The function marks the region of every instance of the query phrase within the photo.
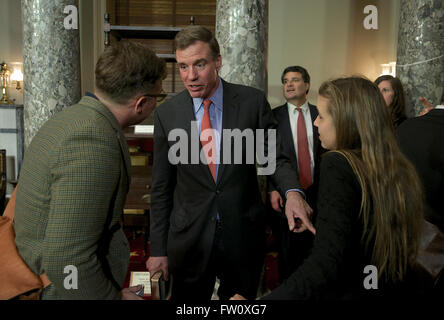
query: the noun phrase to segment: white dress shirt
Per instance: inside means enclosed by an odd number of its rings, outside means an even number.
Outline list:
[[[312,181],[314,176],[314,167],[313,144],[313,124],[309,107],[307,99],[306,102],[300,107],[304,116],[307,133],[308,145],[310,156],[310,165],[311,169]],[[295,151],[299,160],[299,155],[297,154],[298,150],[297,137],[297,123],[299,115],[299,111],[296,109],[297,107],[289,102],[287,102],[289,117],[290,124],[293,138]]]

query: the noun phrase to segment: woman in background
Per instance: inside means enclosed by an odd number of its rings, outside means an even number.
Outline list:
[[[314,124],[318,127],[320,140],[323,147],[330,150],[322,157],[315,240],[312,253],[296,271],[276,289],[261,299],[357,299],[361,298],[411,295],[409,278],[418,245],[423,216],[422,190],[415,169],[399,150],[392,128],[390,116],[377,86],[367,79],[352,77],[325,82],[320,88],[317,106],[319,114]],[[242,297],[235,295],[234,299]]]
[[[384,98],[385,104],[389,109],[391,116],[394,128],[396,129],[403,121],[407,119],[403,86],[400,80],[390,75],[383,75],[374,80]]]

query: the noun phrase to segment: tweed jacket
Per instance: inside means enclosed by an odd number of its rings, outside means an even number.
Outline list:
[[[26,151],[18,183],[15,218],[16,244],[21,255],[30,268],[37,274],[45,272],[52,284],[44,290],[42,299],[120,299],[120,290],[126,276],[129,259],[129,245],[120,225],[120,221],[130,181],[130,161],[127,143],[117,120],[111,112],[95,98],[84,96],[80,102],[58,113],[45,123],[36,135]]]

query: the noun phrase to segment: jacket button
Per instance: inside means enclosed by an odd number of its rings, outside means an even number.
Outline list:
[[[216,190],[216,195],[219,195],[220,194],[220,190]]]

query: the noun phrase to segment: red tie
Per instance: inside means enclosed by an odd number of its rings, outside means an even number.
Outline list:
[[[300,107],[296,108],[296,109],[300,112],[299,113],[297,124],[297,142],[298,148],[297,152],[299,177],[302,188],[306,190],[312,183],[311,170],[310,159],[310,155],[308,145],[308,141],[306,128],[305,121],[302,111]]]
[[[205,145],[210,144],[207,150],[209,150],[207,160],[208,165],[214,180],[215,182],[216,180],[216,162],[210,159],[214,159],[215,155],[213,157],[212,152],[215,143],[215,141],[213,141],[214,134],[210,136],[208,140],[204,139],[203,140],[202,134],[205,130],[209,129],[213,130],[212,127],[210,119],[209,109],[211,104],[211,100],[204,100],[204,113],[201,124],[201,141],[202,147],[207,146]]]

